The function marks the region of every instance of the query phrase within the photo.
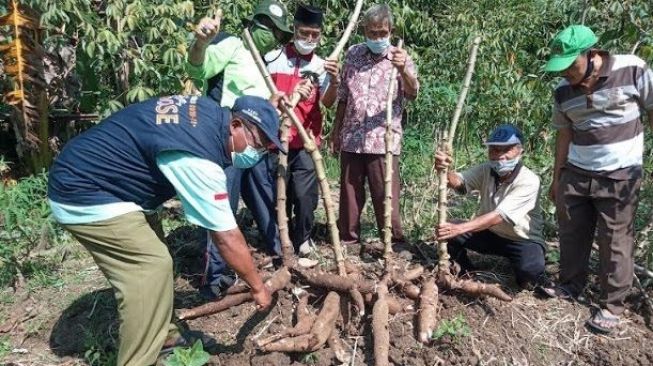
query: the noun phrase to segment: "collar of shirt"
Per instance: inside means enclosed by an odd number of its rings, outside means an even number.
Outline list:
[[[603,58],[603,62],[599,71],[599,78],[606,78],[608,77],[611,70],[612,70],[614,61],[609,52],[604,50],[599,50],[597,53]]]
[[[501,181],[499,176],[492,168],[490,172],[490,173],[494,179],[495,183],[495,188],[497,188],[502,185],[508,185],[513,183],[519,174],[523,164],[520,160],[514,169],[505,181]]]
[[[365,51],[365,54],[370,62],[373,63],[377,63],[381,62],[385,60],[391,61],[390,54],[395,48],[394,46],[390,45],[386,51],[385,53],[379,55],[372,53],[370,49],[366,46],[364,47]]]

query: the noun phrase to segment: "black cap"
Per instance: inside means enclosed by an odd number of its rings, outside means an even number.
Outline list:
[[[297,22],[308,25],[314,25],[322,27],[323,19],[323,13],[321,9],[314,6],[303,4],[299,4],[295,13],[294,17],[294,21]]]

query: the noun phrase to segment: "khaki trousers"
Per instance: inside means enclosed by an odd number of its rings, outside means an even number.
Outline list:
[[[158,215],[146,215],[142,212],[133,212],[107,220],[88,224],[74,225],[64,225],[90,253],[98,266],[104,274],[114,290],[118,308],[120,324],[119,333],[119,348],[117,362],[117,366],[142,366],[154,364],[169,332],[175,332],[176,328],[171,322],[173,311],[173,263],[166,245]]]

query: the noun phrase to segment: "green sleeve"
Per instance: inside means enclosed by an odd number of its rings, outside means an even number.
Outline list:
[[[193,65],[189,62],[188,54],[186,60],[186,71],[195,84],[203,93],[206,92],[207,80],[222,72],[235,56],[237,50],[242,46],[242,42],[237,37],[229,37],[216,44],[212,44],[207,47],[203,63],[197,66]]]

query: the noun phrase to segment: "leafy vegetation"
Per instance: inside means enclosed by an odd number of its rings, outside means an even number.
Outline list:
[[[432,338],[436,340],[440,340],[444,337],[448,336],[454,341],[459,341],[463,337],[467,337],[471,335],[471,329],[463,315],[459,314],[454,318],[450,320],[446,319],[442,320],[439,325],[437,329],[433,332]]]
[[[0,286],[21,284],[24,279],[32,277],[39,278],[44,282],[47,274],[55,269],[56,264],[53,258],[36,255],[38,251],[43,251],[58,246],[70,239],[50,218],[50,212],[46,197],[47,183],[47,175],[43,173],[38,175],[22,179],[18,184],[11,186],[0,185]]]
[[[636,54],[653,64],[653,2],[638,0],[506,0],[499,2],[488,0],[388,0],[395,16],[395,35],[402,38],[420,73],[421,90],[418,99],[408,105],[401,164],[402,194],[401,211],[406,232],[413,241],[430,239],[436,220],[436,186],[431,164],[437,133],[450,119],[460,87],[469,43],[476,34],[483,37],[476,71],[455,144],[456,169],[463,169],[485,159],[486,153],[481,143],[489,131],[499,123],[511,122],[521,127],[527,137],[525,163],[542,177],[542,201],[545,213],[547,238],[554,239],[556,233],[553,206],[544,196],[550,182],[554,132],[549,126],[552,87],[558,81],[540,70],[549,52],[548,44],[554,33],[571,23],[583,23],[593,28],[600,37],[600,45],[614,52]],[[62,59],[55,73],[66,74],[66,78],[47,79],[49,107],[73,113],[96,113],[102,117],[127,105],[153,96],[180,93],[188,83],[183,67],[193,27],[202,16],[212,16],[219,6],[224,12],[224,30],[239,35],[241,18],[251,13],[258,0],[19,0],[18,4],[30,6],[40,13],[39,41],[49,61]],[[60,248],[70,242],[70,236],[52,222],[46,198],[46,175],[36,168],[37,174],[14,181],[20,163],[9,157],[15,146],[15,110],[5,101],[0,103],[0,268],[0,287],[17,286],[28,280],[31,286],[59,287],[65,285],[54,275],[60,262],[51,255],[36,255],[51,248]],[[325,33],[319,52],[326,56],[334,45],[353,7],[351,1],[313,0],[314,4],[326,9]],[[638,233],[638,257],[653,265],[653,253],[650,211],[653,205],[653,186],[646,180],[636,223]],[[86,362],[92,365],[115,365],[115,348],[110,335],[89,327],[83,335]],[[433,335],[434,339],[467,337],[471,331],[464,317],[460,315],[452,320],[443,320]],[[196,344],[193,348],[175,350],[167,365],[200,365],[206,363],[207,354]],[[477,202],[473,199],[455,199],[450,210],[453,218],[470,218],[475,212]],[[13,56],[0,62],[0,93],[5,94],[16,87],[6,70],[16,60]],[[333,183],[339,178],[339,164],[336,158],[325,153],[326,172]],[[50,126],[50,131],[36,130],[41,145],[50,137],[56,137],[60,122],[50,121],[39,126]],[[0,26],[0,46],[15,43],[16,35],[10,28]],[[367,206],[366,236],[377,235],[371,208]],[[0,340],[0,358],[10,351],[10,340],[4,336]],[[650,172],[652,140],[647,133],[646,166]],[[333,111],[327,111],[325,134],[330,134]],[[317,354],[307,354],[301,361],[307,364],[317,363]],[[0,16],[9,13],[8,1],[0,3]],[[548,254],[549,261],[557,261],[560,253],[553,251]],[[299,0],[285,1],[292,12]],[[359,31],[350,43],[362,42],[363,38]],[[167,221],[165,226],[173,228],[179,225],[179,221]],[[14,296],[3,294],[2,302],[14,301]]]
[[[208,363],[210,356],[203,348],[201,341],[197,340],[191,348],[184,348],[178,347],[173,350],[173,354],[166,359],[165,364],[167,366],[201,366]]]
[[[526,164],[542,176],[544,193],[549,186],[554,132],[549,126],[551,90],[557,81],[540,70],[549,52],[548,43],[554,34],[568,24],[584,22],[595,30],[600,38],[600,45],[612,51],[625,53],[632,52],[653,63],[653,12],[651,2],[606,0],[571,1],[567,0],[507,0],[498,5],[493,0],[457,1],[389,0],[395,17],[395,35],[403,39],[419,70],[421,89],[418,99],[408,105],[403,152],[400,166],[403,186],[402,213],[410,236],[416,239],[428,237],[435,221],[432,155],[436,133],[450,119],[459,90],[469,43],[473,36],[481,35],[483,39],[471,91],[463,113],[459,137],[455,144],[456,168],[461,169],[485,159],[485,152],[481,144],[486,134],[498,123],[512,122],[521,127],[527,137]],[[224,11],[224,30],[239,35],[241,19],[252,11],[257,0],[216,1],[200,0],[111,1],[73,0],[24,0],[20,2],[39,10],[43,27],[43,44],[47,50],[68,49],[75,53],[73,74],[79,88],[77,96],[66,104],[69,109],[106,115],[128,104],[156,95],[174,94],[182,91],[187,81],[183,66],[194,25],[202,16],[212,16],[218,7]],[[314,0],[314,4],[326,9],[325,33],[319,52],[325,56],[334,44],[346,22],[353,3],[328,0]],[[547,236],[555,236],[554,208],[548,200],[543,199]],[[474,205],[472,201],[453,208],[455,217],[468,218],[473,214]],[[339,165],[334,157],[326,156],[327,173],[332,180],[337,180]],[[329,135],[333,112],[329,110],[325,123],[325,134]],[[364,39],[360,32],[352,37],[351,44]],[[299,1],[286,1],[291,12]],[[643,215],[637,227],[645,226],[648,221]]]

